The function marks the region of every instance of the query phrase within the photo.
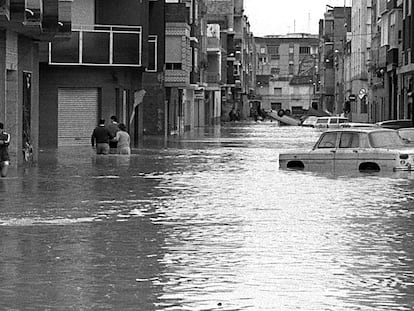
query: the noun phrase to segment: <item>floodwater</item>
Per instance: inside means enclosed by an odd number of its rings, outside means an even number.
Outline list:
[[[151,139],[143,141],[131,157],[111,156],[94,156],[90,148],[42,151],[38,164],[18,170],[11,170],[8,178],[0,180],[0,310],[234,310],[374,311],[414,310],[414,173],[385,175],[345,172],[334,175],[329,172],[299,172],[278,170],[278,155],[281,150],[310,147],[320,134],[312,129],[276,126],[274,122],[230,124],[167,141]]]

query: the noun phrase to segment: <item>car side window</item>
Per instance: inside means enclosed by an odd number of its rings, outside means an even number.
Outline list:
[[[358,148],[360,145],[359,135],[356,133],[342,133],[339,145],[340,148]]]
[[[317,147],[318,149],[331,148],[335,148],[336,144],[337,137],[337,133],[325,133],[321,138]]]
[[[338,123],[338,119],[336,118],[331,118],[329,122],[329,124],[337,124]]]

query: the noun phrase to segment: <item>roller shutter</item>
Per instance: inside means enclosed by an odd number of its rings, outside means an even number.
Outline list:
[[[58,88],[58,146],[72,146],[89,145],[92,132],[97,123],[99,92],[97,88]]]

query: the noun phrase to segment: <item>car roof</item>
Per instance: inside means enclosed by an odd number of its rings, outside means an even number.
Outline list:
[[[336,118],[343,119],[347,119],[349,118],[338,116],[325,116],[323,117],[318,117],[318,119],[325,119]]]
[[[352,128],[347,128],[333,129],[325,131],[324,133],[331,132],[357,132],[361,133],[362,132],[366,133],[377,132],[396,132],[395,130],[391,129],[384,128],[368,127],[356,127]]]

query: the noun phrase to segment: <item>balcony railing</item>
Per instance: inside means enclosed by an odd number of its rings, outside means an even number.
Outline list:
[[[79,26],[73,26],[72,34],[68,40],[54,42],[49,44],[49,63],[53,65],[78,65],[101,66],[119,66],[140,67],[142,59],[142,26],[99,25],[83,25]]]

